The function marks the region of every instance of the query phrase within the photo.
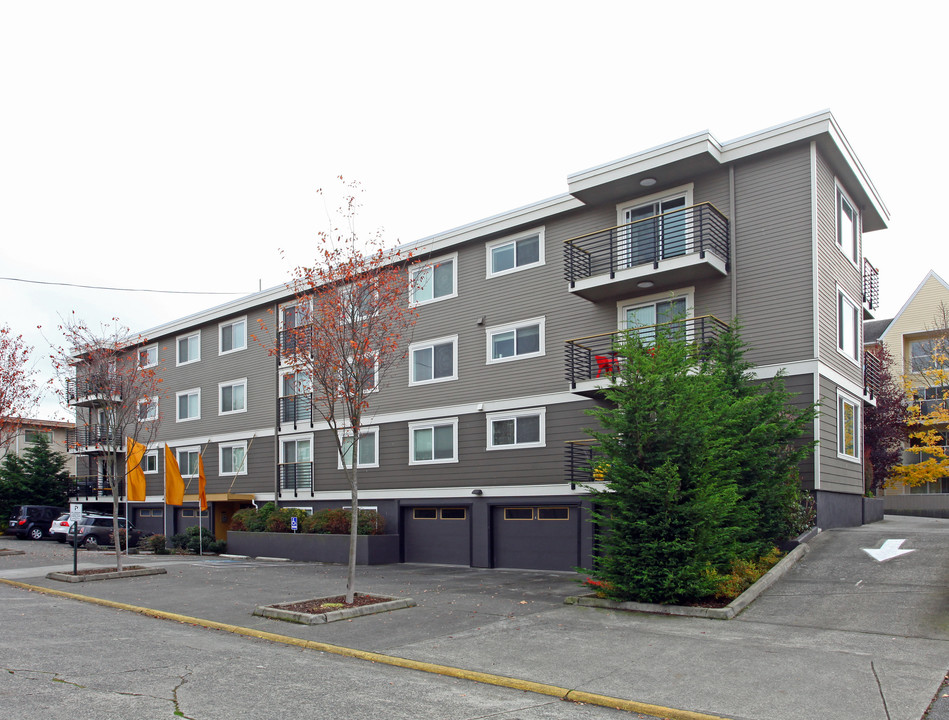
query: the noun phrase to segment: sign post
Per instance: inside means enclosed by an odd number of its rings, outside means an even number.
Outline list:
[[[291,528],[294,533],[296,533],[298,529],[298,519],[296,516],[292,516],[290,519]]]
[[[73,536],[74,564],[73,575],[78,575],[77,561],[78,547],[78,523],[82,517],[82,503],[70,503],[70,510],[69,521],[71,525]]]

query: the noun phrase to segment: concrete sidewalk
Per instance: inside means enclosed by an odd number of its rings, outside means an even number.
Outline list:
[[[727,621],[620,612],[564,605],[562,599],[579,591],[572,574],[406,565],[360,568],[357,577],[360,591],[415,598],[418,607],[317,626],[302,626],[252,616],[254,606],[340,593],[345,583],[345,567],[314,564],[148,556],[130,557],[131,563],[165,566],[167,575],[66,585],[44,577],[54,566],[47,557],[20,556],[0,558],[0,576],[39,586],[298,638],[584,691],[669,708],[668,717],[687,717],[689,712],[738,719],[920,720],[949,668],[949,520],[889,517],[870,526],[820,533],[807,556],[736,619]],[[880,562],[863,550],[880,548],[886,540],[899,540],[912,552]],[[83,552],[82,562],[107,566],[113,560],[101,553]],[[3,539],[2,546],[29,550],[31,545]]]

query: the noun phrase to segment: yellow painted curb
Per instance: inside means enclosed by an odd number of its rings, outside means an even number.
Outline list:
[[[722,717],[654,705],[515,678],[420,661],[282,635],[174,613],[127,604],[0,578],[0,583],[26,590],[85,602],[148,616],[298,647],[394,666],[559,698],[563,700],[647,714],[672,720],[729,720]]]

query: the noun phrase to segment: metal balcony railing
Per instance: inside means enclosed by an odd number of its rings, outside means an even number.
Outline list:
[[[84,448],[94,448],[103,451],[110,448],[124,449],[121,434],[108,426],[99,424],[95,424],[66,429],[66,447],[71,452],[76,452]]]
[[[283,463],[279,465],[279,479],[281,491],[288,492],[293,492],[294,497],[297,497],[300,492],[308,492],[311,496],[313,493],[313,462],[297,462],[295,463]]]
[[[619,350],[628,337],[637,337],[648,346],[658,335],[683,336],[688,343],[703,347],[717,339],[728,327],[725,323],[711,315],[707,315],[683,320],[589,336],[566,341],[565,355],[566,377],[574,389],[578,382],[593,380],[607,381],[621,371],[621,360],[618,356]]]
[[[879,392],[883,381],[883,369],[882,362],[878,356],[872,352],[864,352],[864,395],[870,399],[874,399]]]
[[[280,423],[291,423],[296,427],[298,422],[311,422],[313,416],[312,393],[295,394],[278,398],[279,410]]]
[[[312,326],[306,326],[286,329],[278,331],[278,351],[281,357],[299,352],[302,353],[306,352],[311,345]]]
[[[121,400],[115,377],[105,372],[66,380],[67,403],[74,404],[92,398],[107,397],[114,400]]]
[[[912,465],[921,463],[931,459],[938,460],[940,459],[929,453],[925,453],[911,448],[903,451],[902,465]],[[949,446],[943,445],[945,446],[935,446],[942,450],[942,452],[949,456]]]
[[[631,223],[594,232],[566,240],[564,245],[565,259],[565,276],[572,286],[577,280],[607,274],[613,279],[617,271],[650,264],[658,269],[660,261],[697,253],[703,259],[708,251],[718,256],[729,266],[729,220],[708,202],[638,220]]]
[[[863,268],[863,302],[869,310],[874,311],[879,307],[879,271],[864,257]]]
[[[69,498],[94,499],[112,498],[112,489],[107,479],[96,475],[89,475],[87,476],[81,476],[71,479],[67,489]],[[120,496],[123,488],[120,482]]]
[[[592,463],[593,459],[593,440],[580,440],[576,441],[566,441],[564,448],[564,466],[565,480],[570,483],[571,489],[575,489],[578,484],[586,484],[593,481]]]

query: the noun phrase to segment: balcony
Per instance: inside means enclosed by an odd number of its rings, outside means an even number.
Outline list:
[[[278,352],[282,362],[285,356],[294,354],[299,352],[304,354],[312,343],[311,338],[312,326],[283,329],[278,332]]]
[[[105,373],[73,379],[67,379],[66,384],[67,403],[71,406],[94,406],[107,400],[111,402],[121,402],[121,395],[116,386],[116,381],[114,377]]]
[[[297,497],[301,494],[313,495],[313,462],[296,462],[294,463],[280,463],[279,468],[279,479],[281,495],[292,493],[293,497]]]
[[[293,429],[297,429],[298,423],[304,423],[312,425],[313,412],[312,397],[312,393],[299,394],[281,397],[278,400],[278,410],[281,423],[292,423]]]
[[[878,356],[872,352],[864,352],[864,362],[863,373],[864,379],[864,397],[868,400],[873,401],[878,394],[882,385],[884,372],[882,362]]]
[[[73,499],[89,501],[107,499],[111,500],[112,496],[112,490],[107,480],[102,477],[93,475],[91,476],[81,476],[70,480],[67,491],[69,498]]]
[[[729,268],[729,221],[710,202],[697,205],[638,220],[628,224],[609,228],[566,240],[564,245],[565,273],[571,292],[592,301],[639,293],[638,284],[649,281],[649,287],[659,290],[704,278],[725,276]]]
[[[594,440],[579,440],[577,441],[566,441],[564,449],[564,464],[565,478],[570,484],[572,491],[578,485],[589,484],[594,480],[592,468]]]
[[[902,461],[902,465],[912,465],[930,461],[938,462],[942,459],[932,454],[911,449],[903,450]],[[942,451],[949,458],[949,445],[934,446]]]
[[[66,430],[66,447],[68,452],[85,454],[99,452],[103,453],[115,451],[124,452],[124,443],[120,433],[106,425],[95,424],[72,428]]]
[[[618,356],[618,350],[628,336],[635,335],[648,344],[659,334],[683,334],[687,342],[703,347],[718,338],[728,326],[713,316],[708,315],[700,317],[583,337],[566,341],[565,355],[566,377],[570,384],[571,390],[580,394],[595,395],[597,391],[609,385],[612,380],[621,371],[621,362]]]
[[[863,301],[864,319],[871,319],[874,317],[873,313],[879,308],[879,271],[864,257],[863,268],[862,299]]]

